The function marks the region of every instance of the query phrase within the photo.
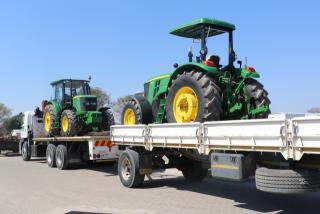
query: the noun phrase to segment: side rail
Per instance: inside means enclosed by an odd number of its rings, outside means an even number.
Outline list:
[[[120,125],[116,125],[111,127],[110,134],[111,140],[114,144],[121,145],[142,146],[144,146],[147,150],[148,148],[148,126],[146,125],[130,125],[126,126]]]
[[[199,143],[201,140],[201,123],[192,123],[176,124],[170,123],[172,124],[153,124],[149,125],[148,147],[151,151],[153,147],[172,148],[198,149],[200,145]]]
[[[144,146],[147,150],[151,150],[155,147],[170,148],[197,149],[200,154],[208,154],[212,151],[246,151],[269,152],[281,153],[285,159],[300,160],[303,154],[320,154],[320,116],[304,116],[290,117],[285,115],[282,117],[278,117],[265,119],[247,120],[220,121],[200,123],[174,124],[158,124],[126,126],[112,126],[111,131],[111,139],[113,143],[120,145]]]
[[[304,153],[305,154],[320,154],[320,116],[307,116],[303,117],[300,117],[292,118],[291,123],[291,128],[290,133],[292,133],[289,140],[292,142],[291,152],[292,154],[292,159],[296,160],[300,160]]]
[[[288,156],[288,145],[286,141],[287,120],[284,118],[279,119],[265,119],[245,120],[229,121],[207,122],[203,124],[203,149],[204,149],[203,153],[207,154],[213,150],[222,150],[247,151],[280,152],[287,160]]]

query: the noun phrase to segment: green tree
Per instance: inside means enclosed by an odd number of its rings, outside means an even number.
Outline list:
[[[97,96],[97,103],[98,109],[106,106],[110,106],[112,102],[111,103],[111,98],[110,94],[109,94],[100,88],[98,87],[94,87],[91,89],[91,93],[96,96]]]
[[[20,113],[16,115],[9,118],[4,121],[3,125],[7,133],[9,133],[13,130],[16,129],[20,129],[22,128],[23,118],[23,113]]]
[[[0,127],[6,119],[11,115],[11,109],[7,107],[2,103],[0,101]]]

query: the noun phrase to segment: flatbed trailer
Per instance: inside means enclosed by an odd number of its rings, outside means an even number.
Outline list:
[[[24,161],[28,161],[34,157],[39,157],[46,158],[49,167],[56,167],[59,169],[67,169],[72,165],[78,163],[85,162],[90,164],[94,162],[109,161],[115,162],[119,158],[120,152],[119,147],[113,144],[110,140],[109,132],[92,133],[88,136],[62,137],[43,137],[43,118],[35,116],[34,112],[24,112],[23,127],[21,136],[21,140],[19,143],[19,148]]]
[[[280,193],[299,193],[309,191],[317,191],[320,187],[320,115],[298,115],[280,114],[272,115],[267,119],[238,120],[230,121],[220,121],[200,123],[136,125],[128,126],[119,125],[111,127],[111,140],[113,144],[127,147],[126,151],[121,154],[118,164],[118,171],[122,184],[127,187],[136,187],[141,185],[146,174],[150,174],[155,168],[175,168],[180,169],[186,179],[192,181],[201,181],[206,176],[209,169],[213,177],[235,180],[245,180],[255,175],[256,186],[259,190]]]
[[[108,161],[116,162],[120,156],[120,152],[119,148],[110,141],[110,136],[87,136],[65,137],[49,137],[33,138],[31,144],[31,157],[46,157],[47,162],[49,167],[56,167],[59,169],[67,169],[73,164],[84,162],[89,163]]]

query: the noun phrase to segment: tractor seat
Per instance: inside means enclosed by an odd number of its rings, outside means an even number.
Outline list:
[[[209,55],[204,63],[206,65],[211,67],[215,67],[219,68],[221,67],[219,63],[220,63],[220,57],[216,55],[210,55],[210,57]]]

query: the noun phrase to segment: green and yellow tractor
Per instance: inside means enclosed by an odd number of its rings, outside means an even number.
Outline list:
[[[114,118],[110,109],[106,107],[98,109],[97,104],[97,96],[91,95],[91,91],[88,80],[63,79],[50,83],[54,89],[54,98],[49,101],[45,100],[42,103],[42,109],[44,121],[44,128],[46,136],[74,136],[96,130],[98,131],[105,130],[105,131],[109,130],[110,126],[114,124]]]
[[[190,48],[188,55],[188,62],[182,65],[174,64],[175,69],[173,73],[162,75],[147,81],[144,86],[144,95],[137,95],[129,96],[128,102],[124,106],[122,114],[122,124],[126,125],[156,123],[163,123],[167,122],[172,123],[197,122],[238,119],[243,119],[266,118],[270,113],[268,93],[261,84],[255,79],[260,76],[254,68],[246,65],[242,68],[242,62],[238,60],[239,68],[234,67],[236,56],[233,46],[233,32],[235,29],[235,25],[222,21],[205,18],[200,18],[173,29],[170,33],[174,35],[192,39],[200,42],[200,54],[193,59],[193,54]],[[228,34],[228,63],[225,65],[220,65],[220,57],[216,55],[208,54],[207,41],[209,37],[217,36],[221,34]]]

